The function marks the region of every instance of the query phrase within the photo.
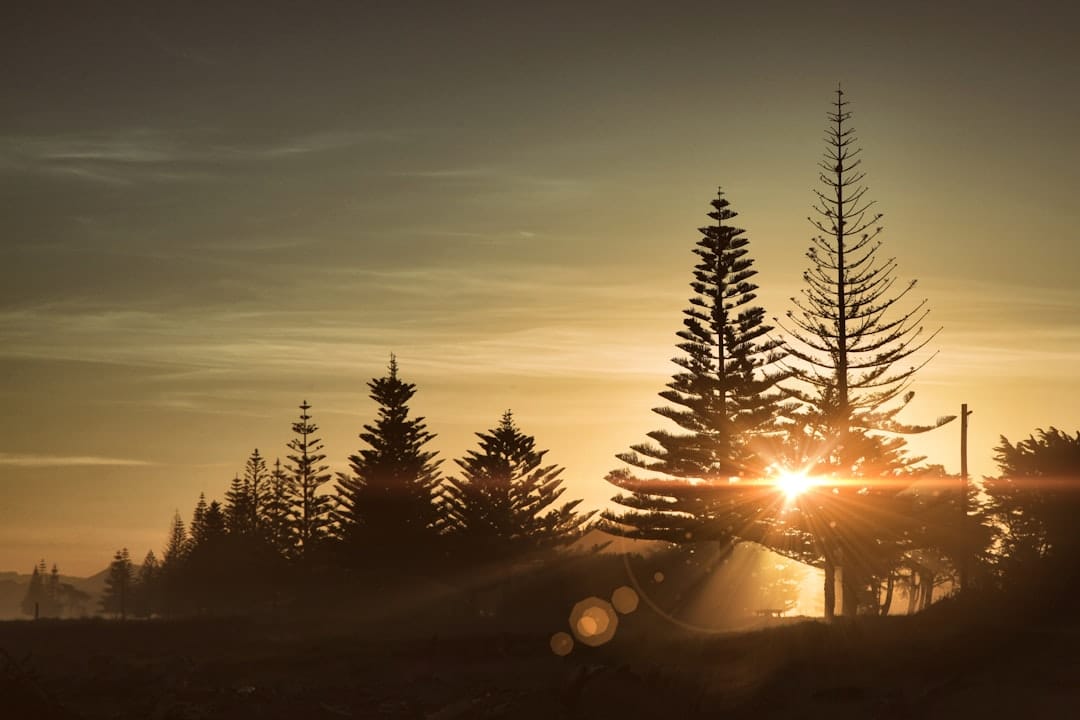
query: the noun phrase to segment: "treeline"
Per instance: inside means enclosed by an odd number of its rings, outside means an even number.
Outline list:
[[[413,417],[408,405],[417,388],[401,379],[396,358],[392,357],[386,374],[369,382],[371,397],[378,405],[377,418],[359,435],[365,446],[349,458],[349,471],[331,476],[308,402],[302,403],[284,463],[277,458],[271,467],[257,448],[252,452],[241,475],[235,476],[221,502],[200,495],[188,523],[176,512],[160,563],[152,551],[136,569],[126,549],[118,551],[110,567],[102,611],[119,616],[271,610],[305,583],[336,582],[356,573],[382,577],[437,572],[460,572],[464,567],[534,558],[581,537],[593,513],[577,511],[580,500],[563,500],[563,467],[545,462],[546,451],[537,449],[535,439],[521,430],[509,410],[490,431],[477,433],[478,446],[456,461],[456,472],[443,476],[436,453],[426,448],[433,438],[422,417]]]
[[[63,582],[58,565],[53,563],[50,571],[45,560],[41,559],[34,568],[20,609],[26,615],[37,618],[82,617],[93,610],[90,595],[67,583]]]

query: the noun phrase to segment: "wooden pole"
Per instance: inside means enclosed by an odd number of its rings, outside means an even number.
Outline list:
[[[961,516],[961,531],[966,539],[967,511],[967,497],[969,476],[968,471],[968,418],[972,413],[968,409],[967,403],[963,403],[961,407],[960,422],[960,488],[961,492],[959,505]],[[959,582],[962,591],[968,584],[969,565],[970,561],[966,548],[963,548],[960,563],[960,573]]]

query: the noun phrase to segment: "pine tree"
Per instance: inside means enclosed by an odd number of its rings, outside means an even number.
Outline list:
[[[164,614],[176,613],[185,607],[187,592],[189,588],[188,558],[192,544],[183,520],[178,510],[176,510],[170,527],[166,546],[163,551],[159,576],[159,594],[158,611]]]
[[[230,534],[238,536],[247,536],[253,532],[252,519],[252,498],[251,487],[246,478],[242,480],[239,476],[235,474],[225,495],[225,511],[227,528]]]
[[[575,511],[581,500],[575,500],[555,506],[564,491],[561,466],[542,464],[547,450],[535,450],[535,438],[521,432],[514,422],[511,411],[506,411],[498,426],[486,433],[477,433],[480,448],[455,461],[462,471],[461,477],[449,477],[444,487],[445,503],[449,532],[463,544],[467,555],[496,558],[575,539],[592,513],[581,514]]]
[[[170,568],[180,563],[186,555],[189,548],[189,542],[186,529],[178,509],[174,515],[173,521],[170,528],[167,544],[163,553],[162,568]]]
[[[28,585],[27,591],[21,604],[21,609],[23,614],[36,618],[40,616],[40,612],[45,600],[45,594],[44,559],[39,564],[34,566],[30,581]]]
[[[147,554],[142,565],[139,569],[135,585],[133,608],[134,614],[140,617],[150,617],[160,611],[161,575],[162,570],[152,549]]]
[[[305,399],[300,407],[300,419],[291,426],[295,436],[287,446],[293,453],[287,456],[291,463],[288,467],[292,487],[293,507],[292,512],[295,543],[302,557],[307,557],[328,534],[332,505],[331,497],[321,492],[321,487],[331,479],[327,465],[321,464],[326,457],[321,440],[313,436],[319,429],[311,420],[309,411],[311,407]]]
[[[265,461],[256,447],[246,461],[243,479],[236,475],[227,491],[225,508],[230,533],[239,536],[255,537],[259,532],[260,520],[268,488],[269,477]]]
[[[764,309],[753,304],[757,287],[751,280],[756,274],[744,232],[730,223],[737,216],[720,190],[708,215],[715,223],[704,228],[693,252],[698,258],[692,274],[690,307],[684,311],[683,329],[677,333],[681,354],[672,361],[681,368],[659,395],[671,404],[653,410],[682,429],[679,434],[662,428],[648,434],[654,442],[639,444],[617,458],[643,470],[668,476],[664,481],[643,480],[626,471],[612,472],[607,479],[624,491],[613,499],[630,510],[626,513],[605,512],[605,528],[618,534],[673,541],[732,535],[732,524],[745,524],[731,513],[740,508],[719,496],[714,486],[727,487],[731,478],[761,478],[775,459],[779,441],[776,419],[783,399],[777,384],[784,376],[773,368],[784,356],[781,341],[768,337],[772,328],[764,322]]]
[[[866,196],[861,160],[843,92],[838,89],[834,109],[828,113],[827,146],[819,175],[823,190],[815,190],[817,217],[809,220],[818,231],[807,254],[812,265],[803,275],[802,299],[792,298],[795,308],[787,313],[788,352],[795,361],[790,369],[798,382],[784,390],[802,406],[793,416],[792,435],[797,464],[819,478],[893,478],[921,458],[905,457],[903,435],[931,430],[953,419],[946,416],[929,425],[905,425],[895,419],[912,398],[911,386],[915,373],[931,358],[916,363],[913,358],[939,331],[924,332],[923,322],[929,312],[925,298],[904,312],[900,304],[916,286],[915,281],[896,287],[896,259],[878,257],[881,215]],[[843,565],[844,613],[853,615],[859,590],[871,568],[858,566],[872,552],[874,540],[852,541],[819,520],[814,537],[820,548],[826,579],[826,616],[833,616],[832,581],[836,566]],[[846,508],[849,528],[859,505],[904,503],[893,485],[868,483],[857,487],[838,488],[838,492],[851,494],[855,503]]]
[[[929,425],[907,425],[896,421],[896,415],[911,401],[913,376],[930,358],[903,368],[895,367],[923,349],[939,330],[926,333],[922,324],[929,311],[925,298],[905,312],[898,305],[917,286],[914,280],[896,289],[895,258],[879,259],[882,213],[873,212],[875,202],[867,200],[860,155],[843,92],[838,89],[834,110],[828,113],[827,145],[819,176],[825,190],[815,190],[817,218],[809,221],[822,234],[814,237],[808,253],[812,265],[804,274],[802,298],[792,298],[795,308],[787,313],[791,342],[787,351],[802,364],[791,367],[799,385],[784,390],[803,404],[795,419],[807,442],[807,460],[819,466],[819,474],[837,472],[861,477],[889,475],[917,460],[903,457],[903,435],[937,428],[953,418],[941,418]]]
[[[53,563],[45,588],[45,607],[42,612],[42,616],[53,617],[59,617],[63,615],[63,606],[62,585],[58,565]]]
[[[208,509],[205,493],[200,493],[197,503],[193,511],[192,518],[189,530],[189,551],[198,546],[203,545],[207,534],[206,520],[206,516]]]
[[[294,554],[296,539],[292,531],[293,523],[291,492],[292,484],[282,467],[280,459],[276,459],[273,470],[267,482],[267,490],[261,513],[260,526],[267,542],[280,557],[287,558]]]
[[[351,474],[339,473],[336,485],[338,500],[335,516],[342,538],[355,558],[364,551],[372,563],[416,562],[429,550],[440,528],[442,516],[436,502],[440,460],[435,459],[436,453],[422,449],[436,436],[426,430],[423,417],[410,418],[409,402],[415,394],[415,385],[399,379],[396,358],[391,356],[388,373],[369,382],[370,396],[379,406],[377,419],[373,425],[365,425],[359,437],[369,446],[350,457]]]
[[[116,614],[121,620],[126,619],[127,613],[130,609],[131,593],[134,583],[134,571],[127,548],[117,551],[110,566],[101,603],[102,612]]]

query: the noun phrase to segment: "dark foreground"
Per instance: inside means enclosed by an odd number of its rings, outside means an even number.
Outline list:
[[[482,718],[782,718],[1072,718],[1080,704],[1080,628],[1069,618],[1004,618],[977,605],[946,601],[917,617],[876,619],[830,626],[810,621],[733,635],[695,635],[643,617],[602,648],[578,647],[565,659],[551,654],[548,633],[501,631],[433,632],[403,618],[363,624],[206,619],[177,621],[56,621],[0,623],[0,718],[52,718],[229,719],[258,718],[423,718],[446,720]]]

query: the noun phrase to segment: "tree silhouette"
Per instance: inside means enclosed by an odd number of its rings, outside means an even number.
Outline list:
[[[270,479],[265,460],[256,448],[247,459],[243,477],[235,476],[225,496],[225,509],[228,527],[231,534],[253,538],[260,534],[260,525]]]
[[[161,575],[161,569],[153,550],[149,550],[141,567],[139,568],[135,584],[133,611],[138,617],[149,617],[160,611]]]
[[[415,394],[415,385],[400,380],[396,358],[391,356],[387,375],[369,381],[370,396],[379,406],[376,420],[373,425],[365,425],[360,437],[368,447],[349,457],[351,473],[339,473],[336,485],[338,500],[335,516],[347,553],[357,560],[365,553],[367,563],[379,564],[414,563],[431,547],[443,519],[435,499],[439,478],[437,454],[423,449],[435,436],[426,429],[423,417],[410,418],[409,402]]]
[[[915,286],[915,280],[897,288],[895,258],[879,259],[881,214],[874,211],[874,202],[865,198],[867,192],[847,100],[838,88],[834,109],[828,113],[827,145],[819,176],[824,189],[815,191],[817,217],[809,220],[821,234],[814,237],[807,255],[812,265],[802,276],[806,284],[783,326],[793,339],[787,346],[790,357],[798,361],[789,368],[798,382],[784,390],[801,403],[792,426],[794,463],[820,477],[853,478],[889,477],[922,458],[905,457],[903,435],[931,430],[953,419],[947,416],[925,426],[898,423],[895,415],[911,401],[913,376],[931,358],[898,367],[926,346],[938,331],[925,332],[922,324],[929,310],[925,298],[904,312],[899,305]],[[831,617],[833,609],[830,587],[841,548],[826,524],[818,536],[826,573],[826,615]],[[853,613],[860,578],[851,563],[852,555],[868,552],[869,547],[849,549],[843,585],[846,595],[845,614]],[[884,503],[898,488],[867,484],[847,491],[882,495]]]
[[[282,558],[291,558],[295,552],[297,539],[293,531],[292,490],[293,486],[279,459],[275,459],[274,468],[270,473],[261,513],[260,524],[262,534],[269,546]]]
[[[318,429],[308,412],[311,407],[305,399],[300,407],[300,419],[291,426],[295,436],[287,446],[295,453],[288,455],[293,509],[293,527],[297,546],[302,557],[309,556],[314,547],[326,537],[329,528],[332,500],[330,496],[320,493],[321,487],[331,479],[327,465],[320,464],[326,457],[320,440],[314,436]]]
[[[461,477],[447,477],[444,488],[448,530],[461,544],[467,557],[490,559],[504,557],[527,550],[538,549],[576,538],[592,513],[581,514],[574,510],[582,501],[574,500],[555,506],[564,491],[561,466],[543,464],[547,450],[535,450],[535,438],[525,434],[515,425],[511,411],[507,411],[496,427],[485,433],[476,433],[480,447],[455,461],[462,471]]]
[[[727,493],[722,501],[712,485],[728,485],[731,477],[760,478],[774,461],[779,441],[776,421],[783,396],[776,385],[784,376],[769,369],[782,359],[781,341],[767,337],[772,328],[764,323],[764,310],[753,304],[757,287],[751,280],[756,275],[744,231],[730,224],[737,215],[719,190],[708,216],[716,223],[702,228],[694,252],[697,257],[691,287],[693,291],[676,347],[683,353],[672,361],[681,368],[659,395],[671,404],[653,410],[682,429],[680,434],[663,429],[648,433],[654,444],[643,443],[616,457],[633,466],[673,478],[663,481],[643,480],[622,469],[608,475],[607,480],[624,491],[613,499],[630,511],[604,513],[604,527],[619,534],[678,542],[731,535],[749,520],[742,515],[742,500]]]
[[[21,604],[21,609],[24,614],[35,618],[39,616],[41,608],[45,601],[45,561],[42,559],[39,564],[34,566],[28,586],[27,591]]]
[[[127,613],[131,608],[131,593],[134,583],[134,570],[127,547],[117,551],[111,564],[105,582],[105,589],[101,602],[102,612],[114,614],[122,620],[126,619]]]
[[[186,554],[188,549],[188,537],[184,522],[178,510],[174,514],[173,520],[170,526],[168,539],[163,555],[162,564],[165,568],[180,562]]]
[[[1080,565],[1080,532],[1075,521],[1080,512],[1080,432],[1070,435],[1054,427],[1038,430],[1027,438],[1014,444],[1003,435],[994,450],[1000,477],[984,479],[984,487],[989,499],[988,511],[992,523],[1000,529],[999,546],[996,556],[997,570],[1008,585],[1021,585],[1036,576],[1050,572],[1061,575],[1060,581],[1071,582],[1077,579],[1076,565]]]

